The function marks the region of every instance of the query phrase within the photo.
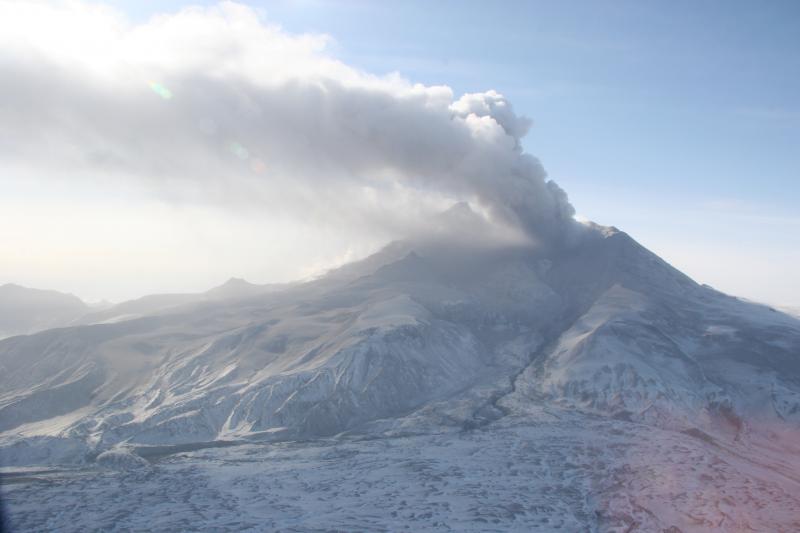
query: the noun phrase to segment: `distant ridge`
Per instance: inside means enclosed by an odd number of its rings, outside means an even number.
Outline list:
[[[0,286],[0,338],[23,334],[27,334],[51,328],[69,325],[87,312],[90,308],[76,296],[51,290],[45,290],[29,288],[10,283]]]

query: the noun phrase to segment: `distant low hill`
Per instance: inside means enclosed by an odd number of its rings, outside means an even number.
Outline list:
[[[69,325],[89,311],[90,307],[76,296],[51,290],[43,290],[24,287],[13,284],[0,285],[0,338],[23,334],[28,334],[47,329]]]
[[[259,295],[275,289],[276,285],[259,285],[250,283],[240,278],[232,278],[223,284],[201,293],[176,293],[154,294],[108,306],[99,310],[93,310],[81,317],[79,323],[85,325],[117,322],[165,312],[186,305],[217,301],[242,299]]]
[[[51,290],[34,289],[10,283],[0,286],[0,339],[20,335],[32,334],[49,329],[74,325],[81,325],[116,322],[162,312],[179,306],[204,302],[241,299],[265,293],[275,289],[274,285],[256,285],[239,278],[232,278],[225,283],[202,293],[154,294],[116,304],[105,303],[97,305],[90,305],[73,295]]]

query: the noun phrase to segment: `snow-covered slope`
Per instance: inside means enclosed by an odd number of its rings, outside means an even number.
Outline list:
[[[484,248],[395,243],[374,256],[311,282],[266,289],[235,280],[209,293],[149,306],[139,302],[130,317],[0,341],[0,444],[6,463],[82,462],[116,446],[196,445],[245,439],[272,441],[325,436],[370,427],[390,432],[434,426],[475,428],[507,415],[522,415],[546,404],[680,429],[693,429],[739,438],[758,425],[797,427],[800,420],[800,322],[769,308],[735,299],[693,282],[616,229],[590,226],[573,247],[547,251],[525,247]]]

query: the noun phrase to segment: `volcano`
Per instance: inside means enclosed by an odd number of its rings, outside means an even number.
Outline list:
[[[563,464],[549,466],[547,477],[560,472],[579,504],[530,503],[546,496],[541,472],[522,485],[533,491],[515,507],[473,512],[473,521],[454,519],[455,511],[438,508],[418,525],[441,523],[465,530],[494,522],[502,528],[551,530],[560,518],[565,527],[611,529],[626,525],[700,530],[719,520],[731,527],[779,528],[800,522],[800,445],[800,321],[775,309],[729,296],[693,281],[614,227],[583,225],[570,245],[557,248],[522,245],[497,246],[396,241],[371,256],[304,283],[260,286],[235,279],[205,294],[152,297],[83,317],[83,324],[0,340],[0,451],[4,465],[21,469],[56,464],[70,471],[113,471],[122,477],[161,468],[162,486],[178,460],[211,469],[208,457],[230,466],[239,455],[287,453],[310,485],[347,477],[348,468],[363,474],[450,446],[453,452],[427,460],[485,474],[493,469],[585,461],[566,475]],[[396,509],[358,517],[333,515],[342,529],[393,528]],[[388,451],[370,467],[344,460],[335,469],[325,454],[374,454],[378,442],[406,443],[405,452]],[[475,482],[514,486],[520,479],[508,472]],[[318,474],[299,467],[298,449],[311,450]],[[665,474],[694,480],[694,490],[663,482]],[[34,528],[47,524],[47,512],[30,513],[25,524]],[[478,461],[464,447],[477,441],[487,450]],[[399,499],[364,487],[361,497]],[[275,461],[263,457],[258,464],[275,476]],[[32,489],[17,488],[10,498],[31,498]],[[661,472],[642,486],[642,468]],[[233,506],[246,516],[254,511],[241,502]],[[270,514],[273,528],[288,525]],[[440,482],[457,474],[437,473]]]

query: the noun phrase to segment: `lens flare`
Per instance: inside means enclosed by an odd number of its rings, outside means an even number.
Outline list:
[[[266,166],[262,160],[258,158],[253,158],[250,163],[250,167],[253,172],[257,174],[260,174],[266,171]]]
[[[233,141],[234,142],[230,142],[228,146],[231,152],[240,159],[245,160],[249,158],[249,151],[244,146],[237,142]]]
[[[158,95],[164,99],[168,100],[172,98],[172,92],[167,88],[161,84],[156,82],[151,81],[147,83],[151,89]]]

